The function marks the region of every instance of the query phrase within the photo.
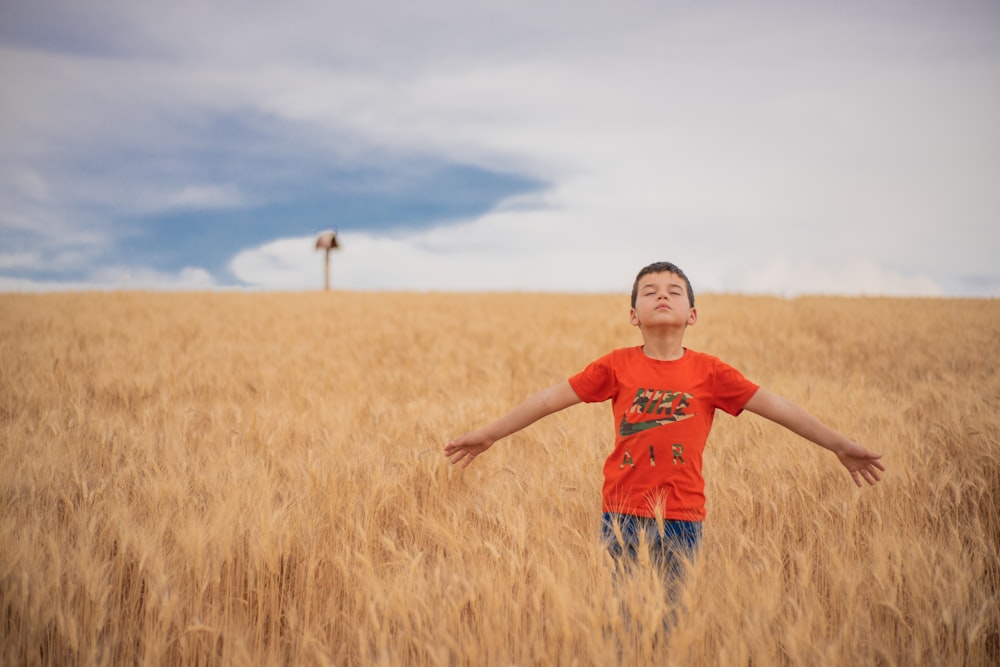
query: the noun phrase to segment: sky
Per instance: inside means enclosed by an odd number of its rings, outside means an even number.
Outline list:
[[[341,247],[330,255],[331,287],[350,290],[627,292],[638,269],[654,261],[673,261],[688,273],[697,292],[974,297],[1000,297],[1000,4],[994,0],[707,1],[681,0],[477,0],[267,1],[0,0],[0,292],[102,289],[199,290],[309,290],[322,289],[324,254],[313,246],[321,230],[336,229]]]

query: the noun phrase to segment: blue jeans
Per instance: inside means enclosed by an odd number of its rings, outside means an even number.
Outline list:
[[[652,563],[669,580],[676,580],[681,574],[682,560],[692,560],[696,555],[702,539],[702,522],[697,522],[663,519],[661,532],[656,519],[625,514],[604,513],[601,528],[601,539],[617,564],[627,571],[637,561],[640,545],[647,545]],[[616,533],[616,525],[621,534],[621,539]]]

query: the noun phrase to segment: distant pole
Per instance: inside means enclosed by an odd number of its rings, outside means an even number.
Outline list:
[[[336,231],[327,230],[319,234],[316,241],[315,249],[325,249],[324,264],[324,289],[328,291],[330,288],[330,280],[329,276],[330,268],[330,254],[332,250],[339,248],[339,244],[336,235]]]

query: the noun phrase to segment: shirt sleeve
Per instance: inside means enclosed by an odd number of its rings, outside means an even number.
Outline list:
[[[713,392],[716,403],[716,407],[734,416],[739,415],[743,410],[746,404],[760,387],[749,380],[738,370],[721,361],[717,361],[714,376],[714,383]]]
[[[611,355],[608,354],[590,363],[580,372],[570,377],[568,381],[575,392],[582,401],[589,403],[601,402],[614,397],[616,381],[611,361]]]

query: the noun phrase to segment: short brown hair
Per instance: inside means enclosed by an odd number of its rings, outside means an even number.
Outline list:
[[[634,282],[631,294],[631,305],[633,309],[636,303],[638,292],[639,282],[641,278],[648,274],[668,272],[676,275],[684,281],[688,295],[689,305],[693,308],[695,304],[695,296],[690,281],[684,272],[679,267],[672,263],[668,262],[656,262],[643,267],[638,273]]]

